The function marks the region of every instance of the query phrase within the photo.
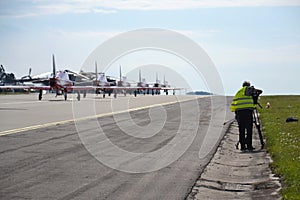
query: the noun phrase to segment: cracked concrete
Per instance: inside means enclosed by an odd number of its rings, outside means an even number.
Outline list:
[[[233,122],[226,133],[210,163],[206,167],[204,171],[197,181],[192,189],[192,191],[187,198],[188,200],[209,199],[265,199],[263,200],[272,199],[281,199],[280,191],[281,185],[278,178],[272,172],[269,167],[270,162],[272,162],[269,155],[265,149],[260,149],[260,145],[257,131],[254,127],[253,143],[256,148],[253,152],[242,152],[234,147],[238,139],[238,127],[236,122]]]

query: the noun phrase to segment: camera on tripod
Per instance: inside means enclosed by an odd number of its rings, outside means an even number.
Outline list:
[[[261,95],[263,91],[259,89],[254,88],[254,86],[251,86],[250,89],[251,91],[251,95],[253,99],[254,104],[257,105],[258,105],[262,108],[263,107],[259,104],[258,100],[260,93]]]

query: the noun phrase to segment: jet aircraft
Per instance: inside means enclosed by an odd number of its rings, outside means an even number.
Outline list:
[[[67,100],[67,93],[70,91],[77,91],[77,99],[80,100],[80,91],[92,90],[94,88],[90,86],[75,86],[75,85],[74,81],[70,80],[68,73],[71,70],[60,71],[56,71],[55,59],[54,55],[52,55],[53,69],[52,73],[52,77],[48,79],[40,79],[38,78],[34,80],[30,80],[34,83],[42,83],[45,85],[39,86],[34,86],[36,85],[31,86],[17,85],[7,85],[0,86],[0,89],[23,89],[28,90],[32,89],[35,90],[39,90],[38,100],[42,100],[43,89],[44,90],[52,90],[56,91],[56,95],[64,95],[64,99]]]
[[[168,96],[168,90],[173,90],[173,94],[175,94],[175,90],[181,90],[181,88],[170,88],[164,80],[164,85],[161,85],[158,80],[156,82],[153,87],[150,87],[148,83],[146,83],[145,79],[141,80],[141,72],[139,73],[140,79],[138,85],[133,87],[127,80],[126,76],[122,76],[121,69],[120,65],[120,79],[116,85],[116,81],[110,78],[108,79],[104,72],[98,74],[97,69],[97,64],[95,61],[95,82],[86,76],[73,72],[70,70],[56,71],[55,58],[52,54],[52,68],[53,66],[52,77],[44,79],[40,78],[31,78],[31,68],[29,71],[29,75],[21,78],[29,80],[33,83],[39,83],[44,84],[40,86],[32,85],[28,86],[22,85],[4,85],[0,86],[0,89],[12,89],[39,90],[38,100],[42,100],[42,95],[44,90],[51,91],[51,90],[56,92],[56,95],[63,95],[65,100],[67,100],[67,95],[69,91],[77,91],[77,99],[80,100],[80,91],[84,91],[84,97],[86,96],[86,92],[94,90],[97,94],[101,90],[103,94],[103,98],[105,98],[105,93],[109,94],[113,93],[115,98],[117,97],[117,93],[123,93],[126,97],[126,93],[129,92],[130,94],[134,93],[135,97],[141,90],[145,94],[146,90],[148,95],[152,90],[152,95],[156,94],[160,94],[160,90],[164,90]],[[72,76],[70,76],[70,73],[80,78],[79,82]]]

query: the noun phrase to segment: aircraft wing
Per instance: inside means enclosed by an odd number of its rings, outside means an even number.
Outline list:
[[[144,89],[140,87],[127,87],[109,86],[65,86],[67,87],[63,87],[60,89],[74,90],[85,90],[102,89],[120,89],[125,90],[140,89]],[[13,85],[7,85],[3,86],[0,86],[0,89],[27,89],[44,90],[49,90],[52,88],[49,86],[31,86]]]
[[[5,86],[0,86],[0,89],[30,89],[30,86],[25,86],[11,85],[3,85]]]
[[[144,90],[148,89],[153,90],[181,90],[184,88],[166,87],[135,87],[129,86],[131,87],[110,86],[67,86],[60,89],[74,90],[77,91],[81,90],[85,90],[102,89],[100,90],[107,89],[126,90]],[[36,90],[49,90],[52,88],[49,86],[31,86],[13,85],[7,85],[3,86],[0,86],[0,89],[23,89],[27,90],[31,89]]]
[[[93,88],[96,89],[101,89],[99,90],[108,89],[125,90],[174,90],[172,91],[177,90],[182,90],[185,88],[173,87],[131,87],[133,86],[128,87],[112,86],[97,86]]]
[[[14,85],[6,85],[4,86],[0,86],[0,89],[23,89],[27,90],[31,89],[42,90],[50,90],[50,86],[30,86]]]
[[[94,89],[109,89],[124,90],[141,90],[150,89],[159,90],[163,88],[160,87],[132,87],[134,86],[127,87],[123,86],[125,87],[121,86],[95,86]]]
[[[31,89],[36,90],[48,90],[52,89],[50,86],[30,86],[14,85],[7,85],[3,86],[0,86],[0,89],[23,89],[27,90]],[[64,88],[68,90],[68,91],[71,90],[77,90],[75,91],[82,90],[91,90],[95,88],[92,86],[65,86],[67,87],[63,87],[60,89],[64,89]],[[53,90],[54,89],[56,88],[53,88]]]
[[[168,87],[161,87],[161,90],[183,90],[184,88]]]
[[[92,90],[96,88],[93,86],[69,86],[65,88],[68,90],[76,90],[74,91],[83,90]]]

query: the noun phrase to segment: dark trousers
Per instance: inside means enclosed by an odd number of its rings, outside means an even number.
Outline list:
[[[252,148],[252,136],[253,118],[253,110],[248,109],[244,109],[242,110],[238,110],[236,113],[236,118],[238,122],[239,128],[239,141],[241,145],[241,149]],[[247,135],[245,138],[245,131],[247,131]]]

